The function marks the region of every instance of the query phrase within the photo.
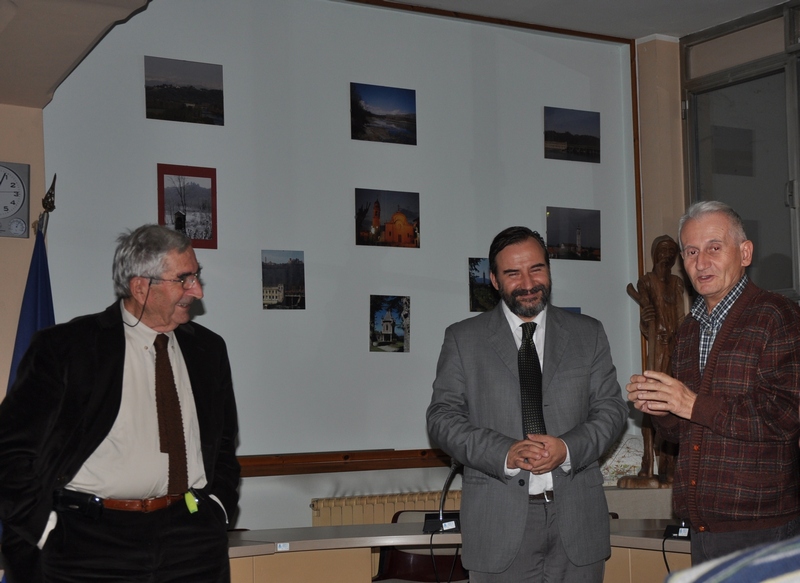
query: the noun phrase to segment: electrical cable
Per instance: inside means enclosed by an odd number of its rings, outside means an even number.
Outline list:
[[[430,538],[429,547],[431,560],[436,581],[436,583],[442,583],[440,580],[435,558],[433,539],[435,533],[431,533]],[[457,562],[459,554],[459,548],[457,545],[454,550],[453,559],[450,568],[450,572],[446,583],[451,583],[453,577],[455,566]]]

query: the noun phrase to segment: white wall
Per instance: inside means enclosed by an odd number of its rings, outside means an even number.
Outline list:
[[[197,251],[206,284],[205,313],[196,320],[226,337],[232,362],[241,428],[239,455],[382,448],[428,448],[424,417],[445,326],[468,316],[467,257],[487,255],[491,237],[507,226],[520,223],[545,233],[546,206],[598,209],[602,212],[602,262],[553,261],[554,304],[579,307],[605,322],[621,384],[639,365],[638,309],[625,293],[625,285],[637,280],[629,47],[321,0],[156,0],[142,13],[112,31],[59,88],[44,113],[46,180],[58,173],[56,204],[48,232],[50,264],[57,321],[102,309],[112,302],[111,263],[115,239],[122,230],[157,220],[156,164],[162,163],[212,167],[217,169],[219,249]],[[351,493],[439,489],[444,471],[396,471],[243,480],[241,527],[271,527],[310,524],[309,498]],[[145,119],[144,55],[223,65],[226,125],[213,127]],[[404,146],[350,140],[348,87],[351,81],[417,90],[418,146]],[[354,189],[358,187],[420,192],[421,249],[354,246]],[[543,106],[600,111],[603,162],[595,164],[543,159]],[[306,311],[263,311],[260,303],[260,250],[300,249],[305,251],[307,299]],[[370,294],[410,295],[413,338],[409,354],[369,354],[366,333]]]

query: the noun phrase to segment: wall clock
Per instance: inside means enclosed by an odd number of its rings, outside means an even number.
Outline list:
[[[26,164],[0,162],[0,236],[7,237],[27,238],[29,234],[29,202],[30,192],[29,188],[30,166]]]

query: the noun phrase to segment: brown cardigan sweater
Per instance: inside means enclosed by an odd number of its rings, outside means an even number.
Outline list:
[[[718,532],[771,528],[784,524],[800,515],[800,410],[800,307],[783,296],[762,290],[750,282],[733,306],[716,337],[703,374],[699,370],[699,323],[689,315],[680,327],[672,363],[672,375],[698,394],[690,421],[671,415],[653,418],[657,431],[666,439],[680,444],[673,491],[673,507],[676,515],[689,521],[695,530]]]

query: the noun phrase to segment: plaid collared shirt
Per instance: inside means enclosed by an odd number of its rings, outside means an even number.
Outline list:
[[[748,281],[746,273],[741,279],[722,300],[714,308],[709,315],[705,300],[702,296],[698,296],[692,305],[691,314],[698,322],[700,326],[699,361],[701,375],[704,370],[710,352],[717,334],[734,303],[741,295]]]

